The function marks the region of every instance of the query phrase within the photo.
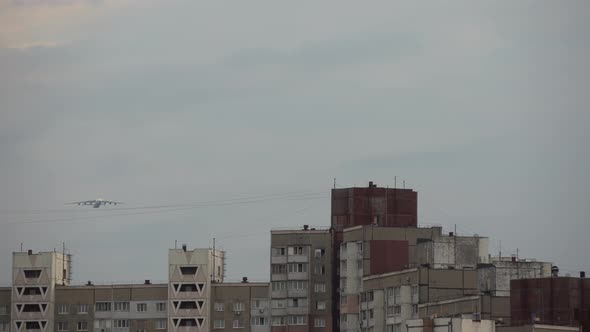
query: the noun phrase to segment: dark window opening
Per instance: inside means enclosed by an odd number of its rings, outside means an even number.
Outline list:
[[[180,288],[180,291],[183,292],[196,292],[197,290],[197,285],[195,284],[182,284]]]
[[[26,278],[39,278],[41,273],[41,270],[24,270],[24,274]]]
[[[177,325],[178,321],[178,319],[173,319],[174,326],[175,325]]]
[[[23,295],[41,295],[41,288],[39,287],[25,287],[23,293]]]
[[[39,322],[37,321],[28,321],[26,322],[25,323],[25,329],[29,330],[36,329],[41,329],[41,326]]]
[[[23,308],[22,312],[41,312],[41,309],[39,305],[37,304],[25,304]]]
[[[22,325],[22,322],[18,321],[19,322],[16,322],[17,327],[19,330]]]
[[[204,320],[205,319],[201,318],[196,319],[198,320],[199,326],[202,326],[204,321]]]
[[[185,267],[180,267],[181,273],[184,275],[194,275],[197,273],[198,267],[194,266],[183,266]]]
[[[198,309],[197,302],[195,301],[181,301],[180,304],[179,309]]]
[[[176,292],[180,291],[179,290],[181,285],[179,284],[173,284],[173,286]]]
[[[179,325],[180,326],[197,326],[197,322],[196,319],[181,319]]]

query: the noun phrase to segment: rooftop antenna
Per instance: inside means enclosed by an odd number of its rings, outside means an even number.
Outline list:
[[[403,189],[405,189],[405,180],[403,180]]]
[[[333,187],[335,190],[336,188],[336,178],[334,178]]]
[[[394,189],[398,188],[396,186],[397,181],[397,177],[395,175],[394,177]]]
[[[23,252],[23,242],[21,242],[20,245],[20,252]]]
[[[177,240],[175,240],[175,244],[174,249],[177,249]]]

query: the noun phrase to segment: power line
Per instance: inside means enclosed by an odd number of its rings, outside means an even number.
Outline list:
[[[279,198],[296,197],[310,195],[318,195],[326,192],[316,192],[308,190],[301,190],[299,191],[294,191],[282,193],[260,195],[218,200],[214,200],[180,204],[156,205],[149,205],[134,207],[120,207],[111,210],[105,209],[88,209],[87,212],[107,212],[131,210],[146,209],[159,209],[166,208],[189,207],[220,203],[228,203],[238,201],[272,198],[281,199]],[[7,209],[5,210],[0,210],[0,214],[34,214],[57,213],[77,213],[81,210],[63,209],[34,209],[30,210],[20,209]]]
[[[1,224],[3,225],[35,224],[48,223],[54,223],[83,220],[93,220],[102,218],[137,215],[174,212],[179,211],[190,210],[203,207],[217,207],[222,206],[243,205],[264,202],[272,200],[304,200],[325,199],[329,197],[325,196],[314,196],[310,194],[308,195],[277,197],[272,197],[239,201],[218,201],[218,203],[198,204],[189,205],[173,208],[167,208],[161,207],[154,211],[148,211],[113,214],[98,215],[90,216],[55,219],[47,219],[23,221],[14,221]]]

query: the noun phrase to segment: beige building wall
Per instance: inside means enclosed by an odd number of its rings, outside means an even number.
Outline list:
[[[242,283],[218,283],[212,285],[211,298],[211,314],[210,329],[213,331],[233,331],[237,328],[245,332],[266,332],[270,331],[270,312],[269,283],[256,283],[244,282]]]
[[[69,255],[57,252],[40,252],[36,254],[29,250],[28,252],[14,252],[12,268],[13,272],[11,299],[11,331],[17,332],[35,329],[44,332],[54,332],[54,318],[55,310],[54,306],[56,285],[69,285],[70,275],[71,259]]]
[[[197,332],[208,332],[210,324],[209,320],[210,312],[211,286],[212,282],[222,282],[224,273],[224,252],[208,249],[200,249],[188,250],[184,244],[182,249],[170,249],[168,260],[169,269],[168,298],[168,331]]]
[[[552,262],[541,262],[530,259],[523,259],[515,257],[492,257],[489,264],[482,265],[478,267],[478,279],[480,291],[489,293],[496,296],[510,296],[510,280],[517,279],[536,278],[551,277]]]

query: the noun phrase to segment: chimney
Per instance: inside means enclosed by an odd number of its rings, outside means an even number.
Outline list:
[[[32,255],[33,253],[33,252],[30,248],[28,251],[28,255]]]
[[[580,278],[585,278],[585,271],[580,271]]]
[[[243,277],[242,279],[242,283],[248,283],[248,278],[247,277]]]
[[[144,282],[145,285],[150,285],[151,283],[149,279],[146,279]]]
[[[303,230],[308,230],[309,229],[309,225],[303,225]]]
[[[186,244],[182,244],[182,249],[185,253],[187,250],[187,245]]]

